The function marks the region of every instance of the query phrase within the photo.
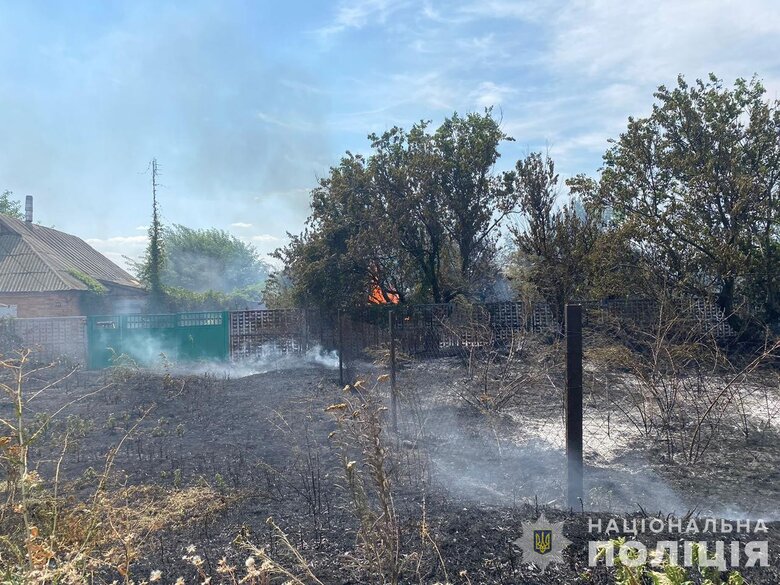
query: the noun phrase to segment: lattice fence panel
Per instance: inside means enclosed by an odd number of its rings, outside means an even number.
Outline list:
[[[22,345],[33,349],[39,358],[46,360],[64,357],[79,363],[87,363],[87,342],[86,317],[75,316],[71,317],[34,318],[11,319],[10,326],[12,331]]]
[[[261,356],[273,351],[288,353],[307,351],[309,343],[309,334],[306,321],[306,311],[301,309],[278,309],[276,310],[263,310],[235,311],[230,313],[230,355],[233,359]]]

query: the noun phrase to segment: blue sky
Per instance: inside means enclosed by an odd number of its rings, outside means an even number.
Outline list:
[[[648,113],[656,86],[674,84],[678,72],[693,80],[712,71],[727,80],[759,74],[773,99],[780,97],[780,3],[776,0],[593,0],[467,0],[435,1],[347,0],[334,2],[196,1],[0,1],[0,122],[4,143],[0,153],[0,188],[35,197],[36,221],[78,235],[115,260],[142,253],[150,210],[149,159],[157,157],[162,172],[160,197],[164,221],[195,227],[219,227],[255,244],[264,254],[284,242],[285,231],[299,232],[308,211],[307,192],[345,150],[366,152],[366,134],[428,118],[438,124],[446,115],[494,106],[515,141],[502,149],[501,169],[533,150],[549,150],[563,176],[597,172],[608,138],[617,137],[629,117]]]

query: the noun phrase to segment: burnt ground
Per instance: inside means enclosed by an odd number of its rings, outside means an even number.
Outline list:
[[[711,447],[712,455],[692,467],[665,457],[663,449],[639,435],[600,394],[591,388],[586,399],[586,500],[580,510],[566,510],[560,377],[524,387],[500,414],[481,413],[462,399],[474,389],[460,362],[445,359],[410,363],[399,373],[400,415],[398,436],[389,432],[390,413],[384,412],[387,469],[398,519],[404,569],[400,582],[509,583],[613,583],[605,568],[587,568],[587,540],[604,538],[587,534],[587,518],[666,516],[776,518],[780,487],[777,481],[780,444],[772,424],[747,437],[725,433]],[[322,583],[382,582],[360,553],[357,520],[341,457],[354,458],[367,478],[371,474],[356,444],[345,454],[331,435],[340,428],[328,406],[358,399],[356,392],[345,392],[338,381],[338,371],[321,365],[285,363],[282,369],[247,375],[249,371],[176,374],[118,371],[111,373],[79,372],[30,402],[29,417],[39,420],[74,400],[49,426],[46,435],[31,455],[42,477],[51,479],[66,433],[69,444],[60,468],[60,478],[84,500],[96,489],[109,449],[121,443],[111,470],[111,490],[144,485],[164,494],[191,494],[188,490],[207,489],[217,500],[204,507],[186,507],[176,520],[151,529],[142,540],[131,572],[142,577],[157,568],[167,583],[179,575],[194,579],[194,568],[181,557],[192,544],[212,570],[221,556],[242,561],[235,538],[240,535],[290,563],[265,520],[270,516],[305,557]],[[544,573],[526,563],[512,542],[520,536],[522,522],[536,519],[541,511],[553,522],[565,521],[565,535],[575,543],[564,554],[564,563],[551,565]],[[749,571],[750,583],[780,583],[780,525],[770,522],[771,567]],[[365,394],[387,402],[388,383],[367,384]],[[363,378],[374,378],[384,370],[364,363],[356,369]],[[665,537],[650,535],[648,542],[681,538],[679,534]],[[0,416],[9,415],[10,403],[1,402]]]

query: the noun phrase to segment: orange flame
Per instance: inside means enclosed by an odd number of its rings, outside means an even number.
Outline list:
[[[381,288],[375,284],[368,298],[369,303],[374,304],[398,304],[400,300],[398,293],[390,292],[384,293]]]

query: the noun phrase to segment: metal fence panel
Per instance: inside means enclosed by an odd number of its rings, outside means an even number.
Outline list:
[[[207,359],[222,360],[228,357],[229,314],[225,310],[187,313],[139,315],[93,316],[87,318],[87,328],[89,343],[89,366],[94,369],[106,368],[112,364],[113,357],[124,354],[141,364],[149,364],[164,355],[173,360],[188,360]]]

